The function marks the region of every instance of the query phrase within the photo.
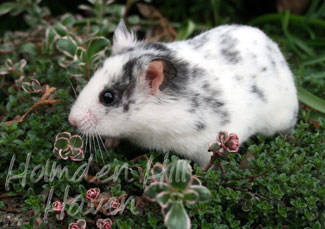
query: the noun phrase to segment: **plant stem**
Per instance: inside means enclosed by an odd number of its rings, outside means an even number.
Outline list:
[[[222,160],[218,159],[219,161],[219,165],[221,172],[223,176],[226,175],[226,172],[224,167],[222,163]]]
[[[214,164],[214,162],[217,158],[217,152],[213,151],[213,155],[212,155],[210,160],[208,164],[202,171],[205,172]]]

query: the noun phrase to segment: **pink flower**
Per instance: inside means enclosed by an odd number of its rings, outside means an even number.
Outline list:
[[[120,205],[120,204],[116,199],[112,199],[108,202],[110,202],[110,208],[113,209],[117,209]]]
[[[80,228],[77,223],[73,223],[69,224],[69,229],[80,229]]]
[[[238,137],[236,134],[232,133],[228,135],[228,132],[226,131],[219,131],[217,138],[217,140],[220,144],[221,148],[225,149],[228,153],[234,153],[238,152],[239,146],[239,144],[240,146]]]
[[[88,190],[86,194],[86,198],[89,200],[91,200],[95,199],[99,196],[100,192],[100,189],[98,188],[92,188]]]
[[[96,223],[97,228],[100,229],[111,229],[112,221],[108,218],[106,219],[98,219]]]
[[[63,212],[63,203],[59,201],[55,201],[54,203],[53,201],[52,207],[53,211],[60,213],[62,210]]]
[[[84,219],[80,219],[78,220],[74,223],[70,223],[68,228],[71,229],[86,229],[86,221]]]
[[[217,136],[217,140],[220,144],[222,148],[225,148],[225,143],[228,139],[228,132],[226,131],[219,131]]]
[[[240,145],[239,140],[237,135],[232,133],[232,134],[229,135],[226,143],[225,144],[226,148],[225,149],[230,153],[234,153],[238,152],[239,146]]]

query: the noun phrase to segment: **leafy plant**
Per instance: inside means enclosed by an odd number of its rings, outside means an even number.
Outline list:
[[[85,157],[83,149],[83,142],[82,138],[78,135],[72,135],[68,132],[61,132],[56,136],[53,151],[56,157],[60,159],[66,160],[69,158],[74,161],[82,161]]]
[[[42,0],[15,0],[17,1],[6,2],[1,4],[0,7],[0,16],[2,15],[9,14],[12,16],[17,16],[18,14],[25,13],[24,17],[25,21],[30,27],[34,28],[39,25],[41,24],[45,24],[44,19],[44,17],[49,16],[50,12],[48,8],[46,7],[41,7],[40,4]]]
[[[190,219],[184,208],[184,202],[191,204],[198,202],[207,202],[211,196],[210,192],[206,187],[202,186],[198,178],[192,175],[192,169],[186,160],[179,160],[171,163],[165,168],[161,165],[157,165],[151,170],[154,178],[153,182],[146,189],[144,193],[149,200],[158,202],[162,209],[165,225],[169,228],[190,228]]]

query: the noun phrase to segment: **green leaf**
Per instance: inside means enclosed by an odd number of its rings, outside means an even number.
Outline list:
[[[0,5],[0,16],[8,13],[9,12],[18,5],[19,4],[17,4],[13,2],[7,2]]]
[[[81,62],[86,63],[88,62],[88,57],[87,52],[84,48],[80,47],[78,47],[76,52],[78,57]]]
[[[104,37],[95,37],[90,40],[87,49],[87,53],[90,60],[94,55],[95,55],[100,52],[105,50],[108,46],[110,44],[109,40]]]
[[[155,200],[157,195],[160,193],[168,190],[168,185],[164,183],[160,182],[153,182],[155,183],[151,183],[150,186],[148,186],[144,192],[144,195],[150,200]]]
[[[69,149],[68,147],[69,143],[69,139],[65,138],[58,138],[55,143],[55,148],[59,149],[63,149],[61,150],[65,151]]]
[[[261,209],[265,212],[267,212],[272,209],[273,209],[273,206],[268,202],[264,200],[260,201],[257,205],[257,207]]]
[[[311,48],[302,40],[295,36],[291,35],[291,38],[294,43],[302,50],[310,56],[314,56],[315,54],[312,48]]]
[[[153,180],[162,182],[163,181],[164,169],[163,165],[158,163],[156,164],[155,164],[151,170],[151,175]]]
[[[66,14],[64,15],[63,15],[60,21],[62,24],[62,25],[67,26],[72,26],[75,21],[76,20],[74,16],[70,14]]]
[[[210,142],[209,149],[207,150],[217,152],[221,149],[219,148],[221,148],[219,143],[217,142],[212,142],[211,144]]]
[[[78,135],[75,135],[71,137],[70,141],[70,145],[74,147],[75,148],[82,148],[83,146],[83,142],[82,138]]]
[[[304,66],[312,65],[320,63],[324,63],[325,61],[325,55],[321,55],[313,58],[309,58],[308,60],[302,62],[301,64]]]
[[[42,51],[48,51],[51,55],[53,47],[53,46],[56,40],[59,36],[58,35],[53,27],[50,27],[46,29],[45,35],[44,48],[45,50]]]
[[[189,190],[185,192],[184,195],[184,201],[185,201],[190,204],[194,204],[199,198],[199,193],[195,191],[191,190]]]
[[[71,139],[69,138],[71,138],[71,134],[68,132],[59,132],[61,133],[57,134],[56,139],[63,138]]]
[[[80,219],[76,221],[76,222],[80,228],[86,228],[86,221],[84,219]]]
[[[282,207],[279,203],[278,205],[277,208],[279,214],[283,217],[287,217],[287,209]]]
[[[308,221],[312,221],[314,218],[314,214],[307,209],[304,209],[304,214],[306,218]]]
[[[75,54],[77,49],[77,45],[75,41],[70,37],[66,37],[60,38],[57,40],[56,45],[57,49],[63,53],[67,56],[73,58]]]
[[[162,192],[160,192],[156,197],[157,202],[159,203],[162,208],[168,207],[167,206],[170,199],[170,192],[166,191]]]
[[[37,49],[35,44],[31,42],[27,42],[29,43],[26,43],[20,46],[19,51],[21,51],[23,53],[27,53],[27,54],[35,56],[37,53]]]
[[[201,182],[198,177],[194,175],[193,177],[192,175],[192,185],[197,185],[201,186],[202,185]]]
[[[198,192],[198,197],[199,197],[197,201],[201,202],[205,202],[209,201],[211,197],[211,193],[209,189],[203,186],[196,185],[192,185],[191,187],[190,185],[190,189],[196,192],[197,194]]]
[[[195,28],[195,24],[192,20],[188,20],[187,23],[186,27],[184,29],[180,30],[177,36],[176,40],[182,40],[186,39],[194,32]]]
[[[186,189],[190,183],[192,178],[192,170],[189,164],[186,160],[176,160],[178,161],[174,161],[170,164],[168,166],[165,174],[167,182],[174,188],[179,190],[182,191]]]
[[[84,159],[85,155],[82,149],[76,148],[74,148],[70,151],[70,155],[69,155],[71,159],[71,160],[76,161],[82,161]]]
[[[280,22],[283,18],[283,13],[281,12],[282,13],[268,14],[263,14],[263,15],[253,19],[249,24],[255,26],[260,25],[264,23],[273,23]],[[304,16],[294,15],[290,15],[290,23],[300,27],[302,26],[300,25],[306,21],[306,19]],[[309,20],[308,24],[320,28],[320,27],[324,28],[325,26],[325,21],[321,19],[315,18],[313,18]]]
[[[68,34],[68,30],[65,26],[60,23],[55,23],[53,27],[58,34],[62,37],[67,36]]]
[[[291,205],[295,207],[297,209],[301,209],[307,207],[307,205],[304,201],[299,198],[295,199],[290,200]]]
[[[318,221],[313,225],[312,229],[321,229],[322,227],[321,223]]]
[[[249,150],[242,156],[239,167],[241,169],[252,169],[254,167],[252,163],[251,164],[252,159],[254,162],[256,159],[255,155]]]
[[[325,101],[311,93],[299,85],[297,85],[298,94],[299,100],[307,105],[312,108],[320,112],[325,113]]]
[[[172,229],[189,229],[191,224],[190,219],[186,212],[182,203],[181,202],[177,202],[172,204],[171,208],[166,215],[164,220],[167,227],[167,228]]]
[[[313,208],[318,200],[319,200],[319,198],[312,196],[308,197],[303,198],[306,200],[306,201],[309,208]]]

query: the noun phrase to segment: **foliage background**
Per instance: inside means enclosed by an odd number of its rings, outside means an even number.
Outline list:
[[[89,174],[95,175],[105,163],[117,168],[127,161],[130,167],[130,175],[137,181],[129,183],[121,175],[116,181],[98,185],[85,180],[73,182],[66,176],[57,176],[50,182],[43,179],[37,182],[32,181],[30,175],[38,165],[45,166],[48,161],[52,165],[68,166],[71,175],[77,170],[81,163],[58,160],[52,153],[55,136],[62,131],[76,132],[67,122],[68,110],[75,98],[74,89],[78,92],[104,57],[110,54],[109,45],[95,50],[93,59],[83,57],[82,51],[89,50],[91,37],[100,36],[110,41],[115,27],[122,15],[140,37],[148,36],[154,40],[186,39],[214,26],[227,23],[237,23],[258,26],[279,44],[295,74],[301,102],[298,124],[292,136],[254,137],[243,146],[238,154],[230,156],[230,162],[225,164],[227,174],[223,177],[218,169],[204,172],[194,164],[194,172],[212,193],[212,199],[208,204],[186,205],[194,228],[325,228],[325,123],[324,119],[325,79],[325,2],[315,0],[298,16],[287,11],[277,14],[275,1],[216,0],[142,1],[117,1],[107,5],[100,1],[55,1],[20,0],[7,2],[1,6],[0,47],[0,150],[1,216],[22,208],[27,217],[23,219],[26,228],[41,227],[60,227],[81,218],[87,218],[89,227],[94,227],[95,219],[104,215],[67,216],[63,222],[55,222],[55,214],[51,214],[51,226],[42,221],[50,188],[55,190],[53,200],[63,200],[65,190],[68,185],[70,198],[80,194],[85,195],[86,190],[92,187],[99,187],[110,192],[115,197],[125,194],[137,197],[121,215],[112,216],[113,228],[164,228],[159,206],[142,199],[143,187],[140,177],[149,175],[145,173],[147,160],[130,161],[135,157],[144,154],[155,162],[162,162],[164,156],[156,152],[147,152],[125,143],[113,150],[104,153],[99,140],[89,143],[86,156],[89,157],[90,151],[96,155],[96,163],[92,163]],[[6,125],[6,121],[19,119],[42,95],[35,93],[26,93],[22,88],[22,82],[29,82],[36,78],[42,85],[46,84],[57,88],[51,99],[61,100],[58,104],[39,106],[22,121]],[[66,55],[55,39],[70,36],[80,50],[76,60]],[[22,179],[11,180],[9,191],[4,189],[10,161],[14,155],[13,175],[25,173],[27,178],[25,186]],[[26,170],[26,156],[31,153],[29,168]],[[8,59],[12,60],[14,67],[8,69]],[[51,29],[56,38],[52,40],[48,34]],[[87,10],[79,8],[81,4],[89,6]],[[139,3],[146,4],[155,8],[143,7]],[[22,69],[23,64],[22,59],[26,59],[26,66]]]

